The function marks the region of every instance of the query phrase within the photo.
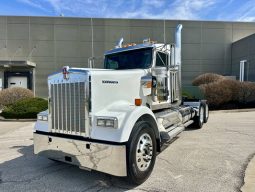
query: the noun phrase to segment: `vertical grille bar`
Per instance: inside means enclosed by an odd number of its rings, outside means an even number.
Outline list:
[[[63,122],[62,115],[62,98],[63,100],[62,93],[62,84],[58,84],[58,92],[59,106],[58,107],[59,111],[58,116],[59,114],[59,127],[58,125],[59,132],[62,132],[62,120]]]
[[[67,84],[67,99],[68,97],[67,102],[67,107],[66,105],[67,111],[67,133],[70,134],[71,132],[71,120],[70,122],[71,116],[71,102],[70,95],[71,97],[70,88],[70,84]]]
[[[68,101],[67,92],[67,85],[65,82],[65,94],[64,92],[65,96],[65,128],[66,134],[68,131],[67,118],[67,99]]]
[[[57,107],[58,103],[57,96],[58,98],[57,91],[57,85],[54,85],[54,93],[55,99],[54,97],[55,101],[54,105],[55,107],[55,121],[54,119],[55,127],[54,126],[55,132],[58,126],[58,107],[57,109],[58,105]]]
[[[54,131],[59,131],[59,93],[58,84],[54,85],[56,86],[56,107],[55,105],[56,109],[56,125],[55,129],[57,129]]]
[[[79,133],[81,133],[81,114],[80,116],[81,112],[81,108],[80,103],[81,105],[80,101],[81,95],[80,96],[81,90],[80,91],[81,87],[80,84],[81,86],[81,82],[79,82],[78,85],[78,101],[79,99],[78,103],[79,107],[78,105],[79,110],[80,108],[79,113],[79,117],[78,122],[79,120],[78,126],[79,124],[78,128],[79,126]]]
[[[55,104],[54,106],[55,102],[54,98],[55,100],[54,91],[54,86],[52,83],[50,87],[51,91],[50,89],[50,94],[51,104],[50,102],[51,106],[51,111],[52,115],[51,115],[53,120],[52,121],[52,130],[55,126],[55,120],[54,122],[55,116]]]
[[[70,98],[71,102],[70,111],[71,115],[70,113],[70,120],[71,132],[74,133],[75,131],[74,118],[75,114],[74,103],[74,98],[75,92],[74,85],[73,83],[69,85],[72,87],[70,87],[70,91],[71,95]]]
[[[61,123],[60,129],[62,133],[63,131],[63,98],[64,100],[63,95],[63,84],[60,84],[60,125]]]
[[[76,90],[75,86],[76,88],[76,83],[74,83],[73,86],[73,93],[74,91],[73,100],[74,114],[73,118],[74,128],[75,135],[77,132],[76,130],[77,126],[76,121],[77,115],[76,100]]]
[[[82,82],[80,84],[80,131],[81,133],[85,133],[85,92],[86,94],[85,89],[85,84],[86,83]]]
[[[75,115],[75,119],[74,117],[75,121],[75,130],[76,134],[79,134],[80,133],[79,128],[79,118],[80,120],[79,111],[80,111],[79,104],[79,83],[77,83],[79,82],[75,83],[75,113],[76,111]]]
[[[63,121],[62,126],[63,132],[66,133],[66,84],[64,84],[66,83],[62,84],[62,98],[63,96],[62,103],[62,123]]]

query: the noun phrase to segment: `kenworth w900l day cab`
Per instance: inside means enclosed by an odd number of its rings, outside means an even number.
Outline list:
[[[51,159],[76,165],[82,168],[95,170],[118,176],[127,176],[131,182],[139,184],[145,181],[153,170],[157,152],[161,150],[163,144],[170,141],[192,123],[199,128],[208,120],[208,107],[205,101],[182,101],[181,76],[181,33],[182,25],[178,25],[175,35],[175,44],[158,44],[147,39],[141,44],[122,45],[124,39],[120,40],[115,48],[105,53],[104,69],[82,68],[74,68],[64,67],[62,71],[49,76],[48,80],[49,98],[49,110],[39,114],[34,133],[34,153]]]

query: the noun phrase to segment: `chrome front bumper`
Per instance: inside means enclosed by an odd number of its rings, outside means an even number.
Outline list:
[[[117,176],[127,176],[126,161],[126,145],[115,145],[98,143],[65,138],[45,135],[44,134],[34,133],[34,153],[49,158],[57,160],[71,164],[79,166],[80,168],[84,168],[91,169],[106,173]]]

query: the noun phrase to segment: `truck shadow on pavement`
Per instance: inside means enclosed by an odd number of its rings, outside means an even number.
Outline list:
[[[189,125],[191,126],[186,127],[184,131],[198,131],[204,128],[198,128],[193,125]]]
[[[43,157],[38,156],[33,154],[33,145],[28,146],[14,146],[9,150],[15,150],[16,148],[20,156],[14,159],[5,162],[0,165],[0,191],[102,191],[124,191],[129,190],[136,187],[128,183],[125,179],[120,177],[116,177],[106,174],[94,171],[88,171],[82,170],[75,166],[59,162],[56,162]]]

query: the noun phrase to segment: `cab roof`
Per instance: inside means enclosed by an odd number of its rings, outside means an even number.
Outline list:
[[[104,54],[104,55],[108,55],[121,52],[133,50],[137,49],[148,48],[153,48],[164,45],[162,44],[146,43],[142,44],[139,44],[131,46],[123,47],[119,48],[115,48],[111,50],[106,51]]]

